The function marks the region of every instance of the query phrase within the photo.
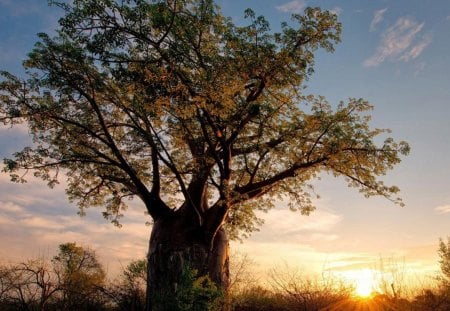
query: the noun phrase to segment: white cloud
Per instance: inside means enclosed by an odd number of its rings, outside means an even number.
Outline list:
[[[384,16],[384,14],[387,10],[387,8],[379,10],[378,10],[374,12],[374,15],[370,25],[370,31],[374,31],[376,30],[376,26],[383,20]]]
[[[266,220],[259,233],[254,233],[251,239],[256,242],[271,243],[292,243],[307,244],[319,242],[328,242],[338,238],[336,234],[330,231],[342,220],[342,216],[336,214],[325,210],[317,210],[307,217],[297,212],[293,212],[287,209],[274,209],[265,214],[258,215]]]
[[[269,227],[273,230],[282,234],[294,231],[328,231],[335,225],[341,221],[342,217],[334,213],[322,210],[317,210],[310,215],[306,216],[300,214],[286,209],[276,209],[269,212],[265,222],[265,226]]]
[[[19,225],[25,228],[36,229],[42,229],[50,231],[59,231],[64,229],[66,224],[60,221],[59,217],[51,217],[43,215],[44,216],[33,216],[24,218],[19,221],[18,224]]]
[[[87,216],[82,218],[76,215],[77,208],[66,201],[63,184],[52,190],[47,188],[44,182],[31,177],[29,183],[23,185],[10,183],[6,174],[0,174],[0,236],[0,260],[8,262],[18,262],[42,256],[50,258],[56,253],[59,244],[67,242],[76,242],[81,245],[94,249],[111,274],[114,275],[131,260],[143,258],[148,248],[148,241],[151,228],[144,225],[150,217],[144,215],[145,208],[137,200],[132,202],[123,219],[123,226],[120,230],[101,217],[101,209],[89,209]]]
[[[5,213],[18,213],[23,212],[23,208],[20,206],[12,202],[4,202],[0,201],[0,212]]]
[[[432,37],[431,35],[427,35],[414,46],[406,53],[401,56],[400,59],[404,61],[409,61],[418,57],[423,51],[432,41]]]
[[[400,17],[394,25],[390,27],[382,34],[382,38],[376,52],[370,57],[364,61],[363,65],[367,67],[372,67],[377,66],[387,60],[392,61],[402,61],[406,62],[418,57],[431,42],[432,40],[430,35],[426,35],[419,39],[419,35],[424,27],[424,23],[419,23],[410,18],[404,17]]]
[[[305,1],[301,0],[294,0],[292,1],[291,1],[279,6],[276,6],[276,9],[282,12],[291,13],[301,13],[303,9],[304,9],[306,5]]]
[[[435,208],[435,211],[439,214],[445,214],[450,213],[450,204],[446,204],[448,205],[442,205]]]
[[[47,257],[51,257],[56,253],[58,245],[67,242],[75,242],[80,245],[94,249],[97,253],[101,262],[108,266],[109,272],[114,275],[131,260],[143,258],[147,250],[149,235],[151,228],[145,226],[142,217],[138,220],[134,219],[127,221],[121,229],[116,228],[107,222],[94,217],[80,217],[74,214],[70,216],[64,216],[39,213],[14,205],[0,213],[0,232],[2,236],[0,247],[4,252],[0,252],[0,259],[8,261],[17,262],[41,256],[44,249]]]
[[[44,208],[48,212],[58,209],[59,210],[61,206],[68,204],[64,190],[64,180],[61,180],[61,184],[57,185],[52,189],[48,188],[45,182],[33,176],[32,173],[28,173],[25,177],[27,182],[23,184],[12,183],[9,176],[4,173],[0,173],[0,197],[4,203],[5,202],[13,203],[24,208],[27,208],[32,206],[36,209],[40,209]],[[0,170],[4,168],[0,165]],[[76,212],[72,209],[72,214]],[[0,212],[2,209],[0,205]],[[21,175],[24,172],[20,172]]]

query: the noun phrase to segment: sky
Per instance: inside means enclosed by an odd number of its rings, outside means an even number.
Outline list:
[[[318,6],[336,13],[343,25],[342,41],[333,53],[317,52],[315,74],[306,83],[305,93],[324,95],[332,104],[351,98],[365,98],[375,106],[371,126],[379,128],[390,128],[395,139],[409,141],[412,153],[382,179],[387,183],[399,186],[406,207],[400,207],[383,198],[365,198],[354,189],[348,188],[343,180],[324,175],[314,183],[320,198],[314,201],[318,209],[308,217],[289,211],[281,201],[275,209],[264,215],[265,224],[243,243],[234,242],[230,245],[235,252],[246,253],[255,261],[260,272],[283,265],[308,272],[335,271],[352,271],[360,269],[378,269],[381,262],[390,262],[416,278],[430,278],[439,270],[437,251],[439,238],[445,238],[450,235],[450,111],[450,0],[351,0],[347,1],[327,0],[320,1],[306,0],[217,0],[224,14],[233,18],[236,23],[243,23],[244,9],[248,7],[267,18],[273,30],[277,30],[282,21],[289,21],[291,13],[300,13],[308,6]],[[146,253],[150,231],[142,204],[136,201],[126,213],[122,228],[116,228],[102,218],[100,209],[89,209],[85,217],[79,217],[75,206],[69,203],[65,195],[63,181],[54,189],[48,189],[44,182],[31,178],[27,184],[13,184],[3,172],[0,179],[0,263],[15,262],[40,256],[53,257],[59,244],[74,241],[95,250],[110,272],[115,273],[132,259],[143,258]],[[37,39],[38,32],[54,33],[61,11],[53,7],[49,8],[44,0],[0,0],[0,68],[22,76],[21,64]],[[26,127],[11,128],[0,126],[0,158],[6,157],[30,143]]]

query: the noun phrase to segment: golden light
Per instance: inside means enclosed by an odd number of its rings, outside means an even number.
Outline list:
[[[353,270],[342,272],[342,274],[349,282],[355,286],[354,293],[357,297],[365,298],[369,297],[375,290],[375,274],[373,270],[369,269],[363,269],[359,270]]]

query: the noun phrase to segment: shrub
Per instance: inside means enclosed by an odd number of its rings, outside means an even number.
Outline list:
[[[185,267],[182,272],[181,277],[178,284],[176,284],[176,293],[175,297],[163,296],[159,296],[153,297],[153,300],[157,302],[156,304],[164,305],[164,310],[160,311],[213,311],[220,310],[224,301],[223,297],[224,297],[223,293],[208,276],[198,276],[197,270]],[[170,283],[168,286],[172,286]]]

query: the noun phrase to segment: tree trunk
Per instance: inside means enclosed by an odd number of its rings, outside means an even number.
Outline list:
[[[200,277],[208,276],[225,296],[229,285],[229,260],[228,253],[229,243],[225,231],[221,228],[216,234],[212,243],[202,228],[188,217],[176,213],[155,221],[151,233],[148,257],[148,274],[146,304],[146,311],[184,310],[193,298],[197,300],[196,305],[188,308],[194,310],[203,310],[202,304],[198,301],[186,287],[190,286],[189,282]],[[226,306],[221,310],[227,310]]]

